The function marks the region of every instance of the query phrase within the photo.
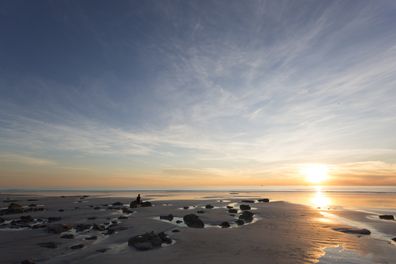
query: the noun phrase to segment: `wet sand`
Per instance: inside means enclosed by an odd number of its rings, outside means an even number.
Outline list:
[[[346,227],[356,223],[339,221],[334,215],[349,219],[360,219],[362,212],[344,211],[329,211],[333,216],[326,215],[311,207],[278,201],[267,203],[242,203],[240,198],[224,200],[213,199],[203,200],[152,200],[153,207],[128,208],[132,198],[103,197],[57,196],[50,197],[11,195],[0,195],[3,209],[12,202],[27,206],[33,203],[44,209],[40,211],[32,211],[19,214],[8,214],[0,216],[4,221],[0,226],[0,263],[21,263],[24,259],[37,263],[259,263],[329,263],[341,254],[339,248],[353,264],[353,259],[367,259],[368,263],[392,263],[396,258],[396,246],[374,232],[370,235],[355,235],[334,231],[335,227]],[[127,244],[130,238],[150,231],[165,232],[173,242],[151,250],[140,251]],[[254,221],[238,227],[234,222],[242,212],[239,210],[231,216],[226,205],[238,209],[240,204],[250,205],[250,212],[254,213]],[[176,224],[175,220],[192,213],[196,214],[205,224],[205,228],[191,228],[182,223]],[[369,229],[373,227],[372,221],[377,222],[376,229],[392,234],[396,223],[373,220],[366,215]],[[41,228],[33,229],[29,227],[19,228],[10,228],[12,221],[28,215],[32,217],[32,221],[27,220],[27,226],[42,224]],[[58,234],[48,233],[48,227],[54,224],[64,224],[72,226],[71,230]],[[171,214],[175,217],[172,221],[160,220],[158,216]],[[38,244],[50,242],[55,244],[57,248],[45,248]],[[93,230],[93,224],[104,225],[108,230]],[[225,221],[231,224],[231,228],[220,228],[220,224]],[[58,221],[47,223],[49,216]],[[214,205],[212,209],[205,208],[206,204]],[[66,234],[75,238],[62,238]],[[82,248],[70,249],[81,244]]]

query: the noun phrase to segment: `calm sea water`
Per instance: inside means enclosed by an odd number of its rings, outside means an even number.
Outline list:
[[[158,189],[154,190],[144,189],[127,189],[121,190],[109,189],[105,190],[101,189],[58,189],[54,190],[42,189],[6,189],[0,190],[1,194],[27,194],[51,196],[68,195],[81,195],[85,194],[92,195],[110,197],[135,197],[139,192],[145,199],[158,200],[190,200],[213,199],[252,198],[269,198],[272,200],[284,201],[323,208],[340,208],[365,210],[379,212],[384,211],[396,213],[396,186],[339,186],[335,187],[323,186],[266,186],[255,188],[253,187],[236,187],[212,188],[202,189],[192,188],[181,190],[174,189],[162,190]]]

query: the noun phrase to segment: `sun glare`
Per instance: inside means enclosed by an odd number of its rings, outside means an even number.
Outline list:
[[[326,165],[322,164],[311,164],[303,166],[300,170],[300,173],[304,176],[307,182],[312,183],[318,184],[324,181],[328,178],[328,168]]]

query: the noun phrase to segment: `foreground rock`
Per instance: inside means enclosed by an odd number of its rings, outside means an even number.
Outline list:
[[[383,220],[395,220],[394,216],[392,215],[379,215],[379,218]]]
[[[230,226],[230,225],[226,220],[224,223],[223,221],[220,225],[221,228],[229,228]]]
[[[172,242],[170,238],[164,233],[162,232],[158,234],[157,234],[153,232],[149,232],[151,233],[146,233],[142,235],[135,236],[129,239],[128,241],[128,245],[133,247],[138,250],[143,251],[149,250],[161,247],[162,243],[166,243],[169,244]]]
[[[160,216],[160,218],[161,220],[165,220],[172,221],[174,217],[172,216],[174,215],[170,214],[168,215],[164,215]]]
[[[148,201],[142,202],[140,204],[136,201],[132,201],[130,204],[130,208],[145,207],[152,207],[152,203]]]
[[[365,235],[369,235],[372,233],[367,229],[362,229],[350,228],[342,227],[340,228],[334,228],[333,230],[340,232],[351,234]]]
[[[258,199],[258,202],[262,202],[267,203],[270,201],[268,198],[264,198],[262,199]]]
[[[251,222],[253,219],[253,215],[255,214],[249,211],[243,211],[243,212],[239,217],[239,219],[244,221],[245,222]]]
[[[203,222],[197,215],[193,214],[187,214],[189,215],[185,215],[183,218],[184,221],[187,226],[193,228],[202,228],[204,227],[204,223]]]
[[[50,224],[52,225],[48,225],[47,228],[48,233],[61,234],[59,233],[65,232],[71,229],[72,227],[71,225],[61,224]]]
[[[240,207],[241,210],[250,210],[251,208],[249,205],[241,204]]]

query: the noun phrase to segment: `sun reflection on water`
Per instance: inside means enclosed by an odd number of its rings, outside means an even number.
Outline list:
[[[326,195],[322,190],[320,186],[316,186],[316,191],[314,195],[311,199],[311,204],[317,208],[323,210],[329,209],[329,208],[331,204],[331,199],[328,197]]]

